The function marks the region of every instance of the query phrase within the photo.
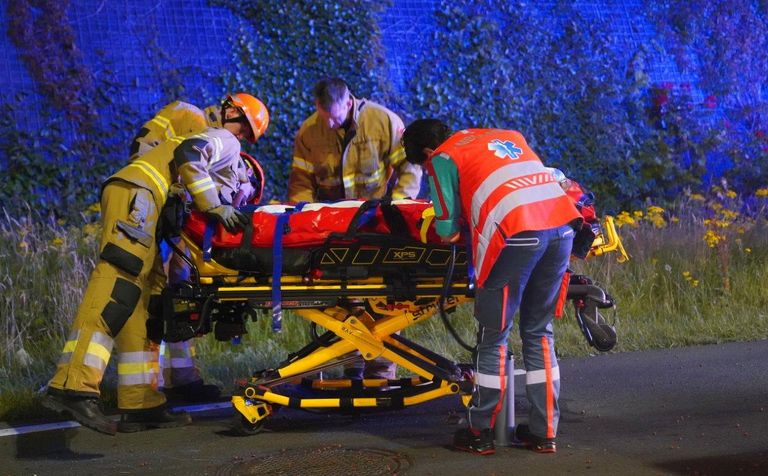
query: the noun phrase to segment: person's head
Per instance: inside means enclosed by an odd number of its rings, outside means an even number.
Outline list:
[[[427,160],[428,156],[441,144],[451,136],[451,129],[439,119],[419,119],[412,122],[403,132],[402,141],[406,156],[406,160],[410,163],[420,165]]]
[[[243,93],[237,93],[226,96],[222,104],[221,115],[221,119],[222,125],[240,139],[245,139],[251,142],[255,142],[264,132],[268,126],[269,122],[269,113],[266,107],[260,100],[249,94]]]
[[[324,78],[317,82],[313,90],[317,112],[319,117],[323,121],[332,129],[342,128],[349,118],[353,100],[348,86],[345,81],[339,78]]]

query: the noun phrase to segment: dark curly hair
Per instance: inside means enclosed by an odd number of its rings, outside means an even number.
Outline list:
[[[452,130],[443,122],[438,119],[430,118],[428,119],[419,119],[412,122],[405,130],[402,137],[403,146],[406,154],[406,160],[413,164],[422,164],[427,158],[423,148],[435,149],[452,135]]]

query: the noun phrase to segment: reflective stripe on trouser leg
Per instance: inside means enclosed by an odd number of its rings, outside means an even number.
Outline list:
[[[160,360],[161,378],[158,385],[167,388],[176,387],[202,380],[199,370],[195,364],[195,348],[192,340],[172,343],[166,341],[162,345],[162,352],[160,356]]]
[[[65,344],[54,375],[49,383],[50,387],[78,394],[98,396],[100,392],[99,388],[113,347],[113,340],[109,333],[109,329],[101,316],[102,312],[112,300],[111,296],[119,271],[107,262],[99,261],[92,274],[72,325],[72,330]]]
[[[478,430],[494,428],[496,416],[500,410],[506,390],[507,383],[506,370],[507,341],[508,331],[500,331],[482,326],[478,332],[478,346],[475,355],[475,384],[471,401],[467,410],[469,426]]]
[[[526,394],[531,406],[529,418],[529,425],[532,433],[538,436],[549,438],[555,438],[557,434],[557,428],[560,414],[558,401],[560,386],[560,379],[559,370],[552,345],[553,341],[547,337],[540,337],[540,346],[543,368],[534,370],[528,369],[526,373]]]
[[[151,273],[164,274],[160,261],[157,257],[159,252],[154,235],[157,224],[158,206],[151,193],[146,190],[111,182],[105,189],[105,194],[110,188],[123,189],[122,204],[115,202],[114,206],[120,209],[124,208],[126,203],[130,205],[130,211],[126,219],[130,225],[138,226],[152,238],[143,244],[129,239],[122,233],[116,234],[114,243],[141,258],[141,269],[134,277],[134,281],[140,290],[139,302],[115,338],[115,345],[118,352],[118,408],[123,409],[144,409],[156,407],[165,403],[165,395],[157,390],[158,356],[158,346],[148,340],[146,324],[152,283],[163,279],[150,278]],[[108,210],[114,204],[108,203]],[[119,213],[112,209],[114,216]]]
[[[145,287],[140,303],[115,340],[118,351],[118,407],[123,410],[142,409],[153,408],[164,404],[166,400],[164,394],[158,391],[159,355],[159,345],[147,340],[146,326],[149,289]]]
[[[559,371],[554,348],[553,315],[560,289],[563,274],[566,270],[571,249],[573,230],[567,226],[544,232],[547,248],[532,271],[521,300],[520,311],[520,331],[524,362],[527,373],[526,384],[526,393],[531,406],[529,414],[529,425],[531,433],[539,437],[554,438],[557,434],[560,413],[558,403],[560,386]]]

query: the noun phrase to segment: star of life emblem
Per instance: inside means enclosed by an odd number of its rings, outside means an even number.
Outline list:
[[[518,147],[511,141],[503,141],[495,139],[488,143],[488,150],[493,151],[495,156],[501,158],[508,158],[512,160],[519,158],[523,151],[522,149]]]

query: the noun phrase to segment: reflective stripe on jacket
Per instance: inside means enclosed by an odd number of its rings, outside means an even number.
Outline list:
[[[439,179],[432,177],[435,193],[433,201],[439,203],[442,214],[437,220],[456,220],[456,216],[450,216],[449,211],[459,209],[455,206],[456,192],[461,202],[461,207],[471,227],[473,252],[478,286],[482,286],[492,266],[505,244],[505,239],[523,231],[552,229],[578,220],[582,217],[552,175],[544,166],[519,132],[493,129],[470,129],[456,133],[437,148],[427,164],[428,170],[441,154],[448,156],[454,163],[459,188],[448,197],[442,192]]]
[[[151,191],[156,205],[160,208],[165,203],[170,185],[177,176],[190,194],[197,208],[204,212],[221,204],[219,197],[219,190],[227,198],[244,183],[248,182],[245,166],[240,156],[240,142],[232,133],[222,128],[209,128],[188,138],[175,137],[166,141],[132,162],[106,180],[105,184],[113,180],[123,180]]]
[[[384,107],[369,100],[353,98],[353,125],[348,133],[344,129],[332,130],[314,113],[303,123],[295,139],[294,154],[288,186],[288,200],[292,202],[306,201],[310,202],[349,199],[362,199],[381,198],[386,194],[389,177],[395,173],[396,183],[392,191],[392,197],[396,199],[409,197],[414,198],[418,195],[421,181],[421,169],[407,162],[400,142],[404,126],[402,121],[396,114]],[[353,134],[344,148],[345,134]]]
[[[172,138],[180,136],[189,136],[201,132],[209,127],[220,127],[219,113],[215,107],[206,108],[205,112],[192,104],[180,101],[175,101],[165,106],[151,119],[144,124],[132,143],[130,149],[130,159],[133,160],[145,154],[160,144]]]

